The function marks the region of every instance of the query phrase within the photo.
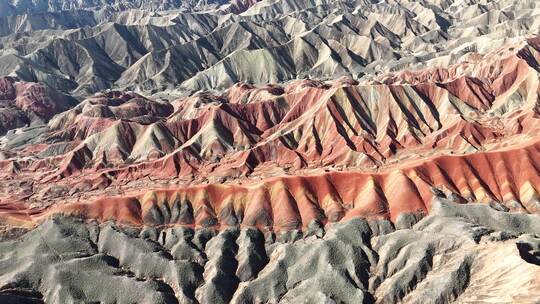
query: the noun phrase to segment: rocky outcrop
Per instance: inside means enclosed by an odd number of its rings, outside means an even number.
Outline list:
[[[371,79],[382,72],[392,72],[429,67],[444,67],[455,63],[466,62],[513,41],[510,37],[523,37],[538,32],[539,26],[534,18],[539,8],[536,0],[500,2],[470,1],[425,1],[419,4],[408,1],[377,2],[364,0],[346,1],[335,0],[313,1],[147,1],[8,1],[0,16],[0,75],[14,74],[24,80],[43,82],[54,88],[82,96],[110,88],[125,88],[146,91],[190,92],[207,89],[224,89],[239,81],[260,84],[282,82],[300,78],[334,79],[343,75],[361,79]]]
[[[0,133],[0,303],[536,303],[540,297],[540,152],[540,71],[539,2],[534,0],[465,1],[277,0],[189,1],[0,0]]]
[[[538,117],[538,39],[531,38],[495,52],[484,55],[474,63],[452,65],[447,68],[386,75],[375,82],[359,83],[346,78],[328,82],[302,80],[283,85],[256,86],[240,83],[220,93],[204,92],[172,101],[157,101],[132,92],[111,91],[94,95],[73,108],[54,117],[44,128],[23,130],[5,140],[6,159],[0,162],[5,180],[14,180],[5,187],[6,207],[4,218],[13,216],[29,224],[51,213],[76,214],[85,217],[159,225],[178,222],[202,226],[247,224],[274,226],[278,229],[305,227],[313,220],[336,222],[344,217],[364,216],[386,218],[405,226],[415,217],[400,219],[401,214],[428,213],[433,196],[451,197],[455,202],[478,201],[495,206],[500,211],[538,212]],[[38,206],[59,205],[27,213],[28,206],[34,203]],[[25,181],[37,195],[29,197],[20,181]],[[93,195],[74,201],[72,195],[78,193],[84,195]],[[116,187],[124,187],[122,192],[110,193]]]
[[[339,302],[344,303],[447,303],[451,302],[472,303],[480,298],[486,301],[532,303],[538,298],[539,259],[538,250],[540,228],[537,215],[518,215],[497,211],[485,205],[461,205],[439,199],[434,201],[431,214],[409,228],[396,230],[383,221],[368,221],[357,218],[323,227],[320,235],[299,234],[293,239],[270,231],[253,228],[230,228],[220,231],[194,230],[185,227],[131,228],[109,223],[87,223],[72,218],[54,217],[17,239],[0,242],[0,299],[29,303],[100,302],[175,303],[288,303],[307,300],[311,303]]]
[[[160,1],[145,1],[137,0],[121,1],[89,0],[79,1],[57,0],[18,1],[16,0],[7,0],[2,2],[0,17],[15,15],[33,14],[37,14],[49,12],[85,10],[121,11],[131,9],[137,9],[151,11],[157,11],[181,9],[191,11],[210,8],[226,3],[226,1],[209,1],[205,2],[193,1],[176,1],[172,0]]]
[[[102,221],[113,220],[134,225],[149,225],[154,226],[182,224],[197,227],[265,226],[280,231],[299,229],[307,230],[312,222],[329,223],[359,217],[375,219],[391,219],[398,227],[409,228],[418,221],[418,214],[426,214],[433,211],[432,199],[443,198],[458,203],[479,202],[501,212],[538,213],[539,208],[538,193],[535,187],[539,182],[534,166],[536,157],[526,158],[538,153],[538,144],[518,150],[486,153],[460,157],[441,157],[419,165],[385,173],[369,174],[354,172],[337,172],[306,176],[295,176],[271,178],[260,183],[245,185],[201,185],[171,189],[139,191],[139,195],[131,197],[103,197],[94,201],[64,204],[20,218],[30,224],[53,214],[68,214]],[[506,176],[502,174],[496,168],[504,168]],[[485,217],[494,220],[495,216]]]
[[[42,84],[24,82],[14,77],[0,77],[0,135],[4,135],[8,131],[22,127],[45,123],[56,114],[64,111],[76,105],[77,101],[70,96],[64,95]]]

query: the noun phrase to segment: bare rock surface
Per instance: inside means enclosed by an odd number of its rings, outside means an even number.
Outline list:
[[[0,0],[0,303],[453,303],[538,303],[540,296],[540,4],[538,0],[191,0]]]
[[[536,22],[539,10],[538,2],[534,0],[508,1],[403,1],[342,0],[216,1],[142,1],[138,0],[120,1],[89,0],[81,1],[52,0],[26,1],[3,0],[0,5],[0,75],[18,75],[22,80],[43,82],[57,89],[81,95],[112,88],[126,88],[147,91],[191,92],[203,89],[223,89],[239,81],[254,83],[275,83],[301,78],[329,79],[347,75],[359,79],[370,79],[382,72],[395,72],[423,67],[440,67],[459,62],[465,62],[512,41],[514,37],[522,37],[538,32],[540,24]]]
[[[319,303],[475,303],[479,300],[524,303],[534,303],[540,294],[537,289],[540,272],[540,240],[535,224],[535,215],[517,215],[494,210],[487,205],[461,205],[446,201],[436,201],[432,212],[410,228],[395,229],[387,222],[368,221],[358,218],[325,226],[324,236],[306,235],[294,241],[282,242],[272,241],[272,250],[265,249],[264,233],[255,228],[228,228],[221,231],[203,230],[195,232],[187,227],[154,228],[156,238],[138,228],[123,227],[111,222],[100,224],[67,217],[54,217],[18,238],[0,242],[0,298],[9,303],[64,303],[68,302],[141,303],[296,303],[300,302]]]

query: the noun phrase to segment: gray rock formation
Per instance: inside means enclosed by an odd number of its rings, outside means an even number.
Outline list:
[[[191,11],[214,7],[227,2],[224,1],[205,1],[191,0],[187,1],[171,0],[152,0],[148,1],[138,0],[130,0],[126,1],[114,0],[85,0],[81,1],[59,0],[35,0],[31,1],[9,0],[2,0],[0,3],[0,17],[13,15],[34,14],[63,11],[78,10],[95,10],[108,11],[106,10],[120,11],[130,9],[138,9],[152,11],[158,11],[178,9]]]
[[[440,200],[433,203],[432,212],[411,227],[395,230],[388,221],[368,222],[362,218],[326,226],[324,235],[310,234],[295,241],[277,242],[265,247],[264,233],[254,228],[229,228],[219,232],[209,228],[194,231],[184,227],[140,229],[119,226],[113,223],[96,224],[72,218],[56,217],[21,236],[0,242],[0,300],[4,303],[213,303],[476,303],[535,303],[539,297],[540,257],[540,242],[537,216],[497,211],[487,205],[461,205]]]
[[[109,88],[126,88],[150,92],[169,91],[185,93],[203,89],[223,89],[239,81],[255,83],[272,83],[307,77],[325,79],[347,76],[369,79],[378,73],[425,67],[442,66],[468,60],[467,56],[490,51],[509,42],[509,38],[538,33],[540,26],[534,19],[540,9],[537,1],[423,1],[417,5],[414,1],[331,0],[315,1],[269,0],[246,6],[243,14],[225,14],[230,10],[222,7],[235,4],[222,1],[101,1],[63,1],[59,0],[27,1],[3,0],[0,4],[0,75],[18,75],[22,80],[42,82],[62,91],[82,95]]]

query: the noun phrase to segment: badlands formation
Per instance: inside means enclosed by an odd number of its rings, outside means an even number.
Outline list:
[[[355,0],[111,1],[95,0],[0,0],[0,303],[540,303],[540,2],[536,0]]]

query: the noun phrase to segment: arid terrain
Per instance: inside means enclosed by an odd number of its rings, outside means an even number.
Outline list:
[[[161,1],[49,0],[0,0],[0,303],[540,303],[540,2],[536,0],[261,0]]]

